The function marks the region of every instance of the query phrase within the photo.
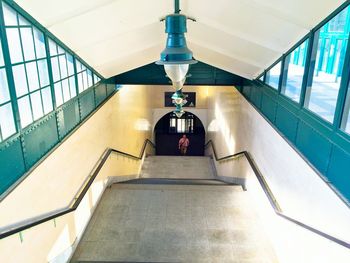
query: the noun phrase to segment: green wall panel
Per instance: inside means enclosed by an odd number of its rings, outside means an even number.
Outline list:
[[[250,86],[245,86],[242,88],[242,92],[244,96],[250,99],[250,96],[252,87]]]
[[[73,101],[69,103],[63,107],[57,112],[57,116],[58,126],[60,137],[61,138],[65,137],[68,133],[78,125],[80,120],[79,111],[79,104],[78,100],[73,100]]]
[[[11,142],[9,142],[0,149],[0,158],[1,162],[0,169],[0,195],[3,193],[14,183],[23,175],[25,171],[25,167],[20,139],[19,137]]]
[[[250,99],[253,104],[258,108],[261,108],[262,91],[259,87],[256,87],[252,86],[250,95]]]
[[[185,85],[231,85],[242,86],[244,78],[231,73],[207,64],[199,61],[197,64],[190,65],[189,72],[190,76],[186,80]],[[156,63],[151,63],[144,66],[124,73],[116,76],[111,79],[112,82],[116,84],[121,84],[164,85],[171,85],[170,81],[167,77],[163,67],[155,64]]]
[[[324,174],[326,173],[327,168],[332,146],[329,140],[321,135],[311,127],[302,121],[300,121],[298,126],[298,130],[297,134],[296,143],[297,146],[301,151],[320,172]]]
[[[107,97],[111,95],[115,90],[115,88],[116,88],[114,84],[107,84],[107,88],[106,86],[107,90]]]
[[[93,89],[91,89],[82,96],[80,100],[80,105],[81,117],[82,119],[86,118],[89,114],[90,113],[94,110],[95,106],[95,102],[94,93]]]
[[[277,103],[267,95],[263,93],[261,105],[261,109],[265,116],[272,122],[276,121],[275,120]]]
[[[344,196],[346,198],[350,201],[350,154],[344,151],[335,145],[332,150],[327,176],[329,180]]]
[[[273,126],[280,131],[283,135],[302,155],[306,159],[325,177],[329,178],[330,182],[346,199],[350,200],[350,141],[345,137],[343,132],[339,132],[333,129],[312,115],[309,111],[267,86],[253,81],[246,81],[240,90],[244,97],[249,101],[267,118],[271,121]],[[259,101],[261,101],[261,105],[259,107]]]
[[[56,119],[54,115],[52,115],[47,117],[42,121],[32,128],[25,132],[23,136],[25,148],[25,160],[28,167],[32,166],[59,142]]]
[[[95,87],[95,94],[96,104],[98,105],[102,102],[104,101],[107,96],[106,84],[105,86],[105,84],[101,84]]]
[[[292,113],[280,105],[278,105],[276,113],[276,117],[275,124],[280,131],[287,137],[289,141],[295,143],[296,134],[297,132],[298,122],[298,118]]]

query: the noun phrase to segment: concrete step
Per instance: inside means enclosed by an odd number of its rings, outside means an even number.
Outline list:
[[[197,156],[150,156],[145,159],[141,172],[140,177],[143,178],[163,178],[196,179],[214,179],[214,175],[213,170],[211,165],[211,161],[209,157]]]

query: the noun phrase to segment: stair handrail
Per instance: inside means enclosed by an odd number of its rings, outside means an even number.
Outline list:
[[[230,155],[222,157],[218,157],[214,143],[211,139],[205,145],[205,150],[211,145],[214,155],[215,160],[219,162],[226,160],[232,159],[233,160],[238,158],[242,155],[244,155],[258,180],[260,185],[262,188],[276,214],[282,218],[295,224],[316,234],[349,249],[350,249],[350,243],[326,233],[320,230],[308,225],[289,216],[284,213],[277,200],[264,177],[260,171],[257,165],[248,151],[243,151]]]
[[[62,216],[76,210],[92,184],[99,173],[103,167],[109,157],[112,153],[116,153],[132,159],[141,160],[145,154],[146,148],[149,145],[155,148],[155,144],[147,138],[144,142],[138,157],[134,155],[122,151],[111,148],[107,148],[101,156],[87,178],[84,181],[77,194],[73,198],[74,202],[65,208],[61,210],[46,214],[45,216],[39,217],[34,220],[30,222],[15,226],[16,227],[10,227],[0,232],[0,239],[19,233],[25,230],[46,222]]]

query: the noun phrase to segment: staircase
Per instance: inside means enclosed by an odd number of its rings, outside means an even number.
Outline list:
[[[250,205],[249,196],[237,185],[228,184],[217,179],[210,158],[204,157],[151,156],[145,159],[140,178],[112,185],[104,194],[79,244],[71,261],[80,263],[93,262],[97,263],[108,262],[264,262],[268,263],[277,262],[269,241],[263,232],[258,218]]]
[[[140,176],[142,178],[157,178],[180,179],[216,179],[214,170],[211,161],[210,157],[200,156],[150,156],[145,159]]]

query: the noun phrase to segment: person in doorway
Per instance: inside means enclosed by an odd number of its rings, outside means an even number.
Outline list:
[[[185,136],[187,135],[183,135],[182,138],[180,138],[178,145],[179,149],[181,153],[181,155],[186,155],[188,146],[189,146],[189,139]]]

